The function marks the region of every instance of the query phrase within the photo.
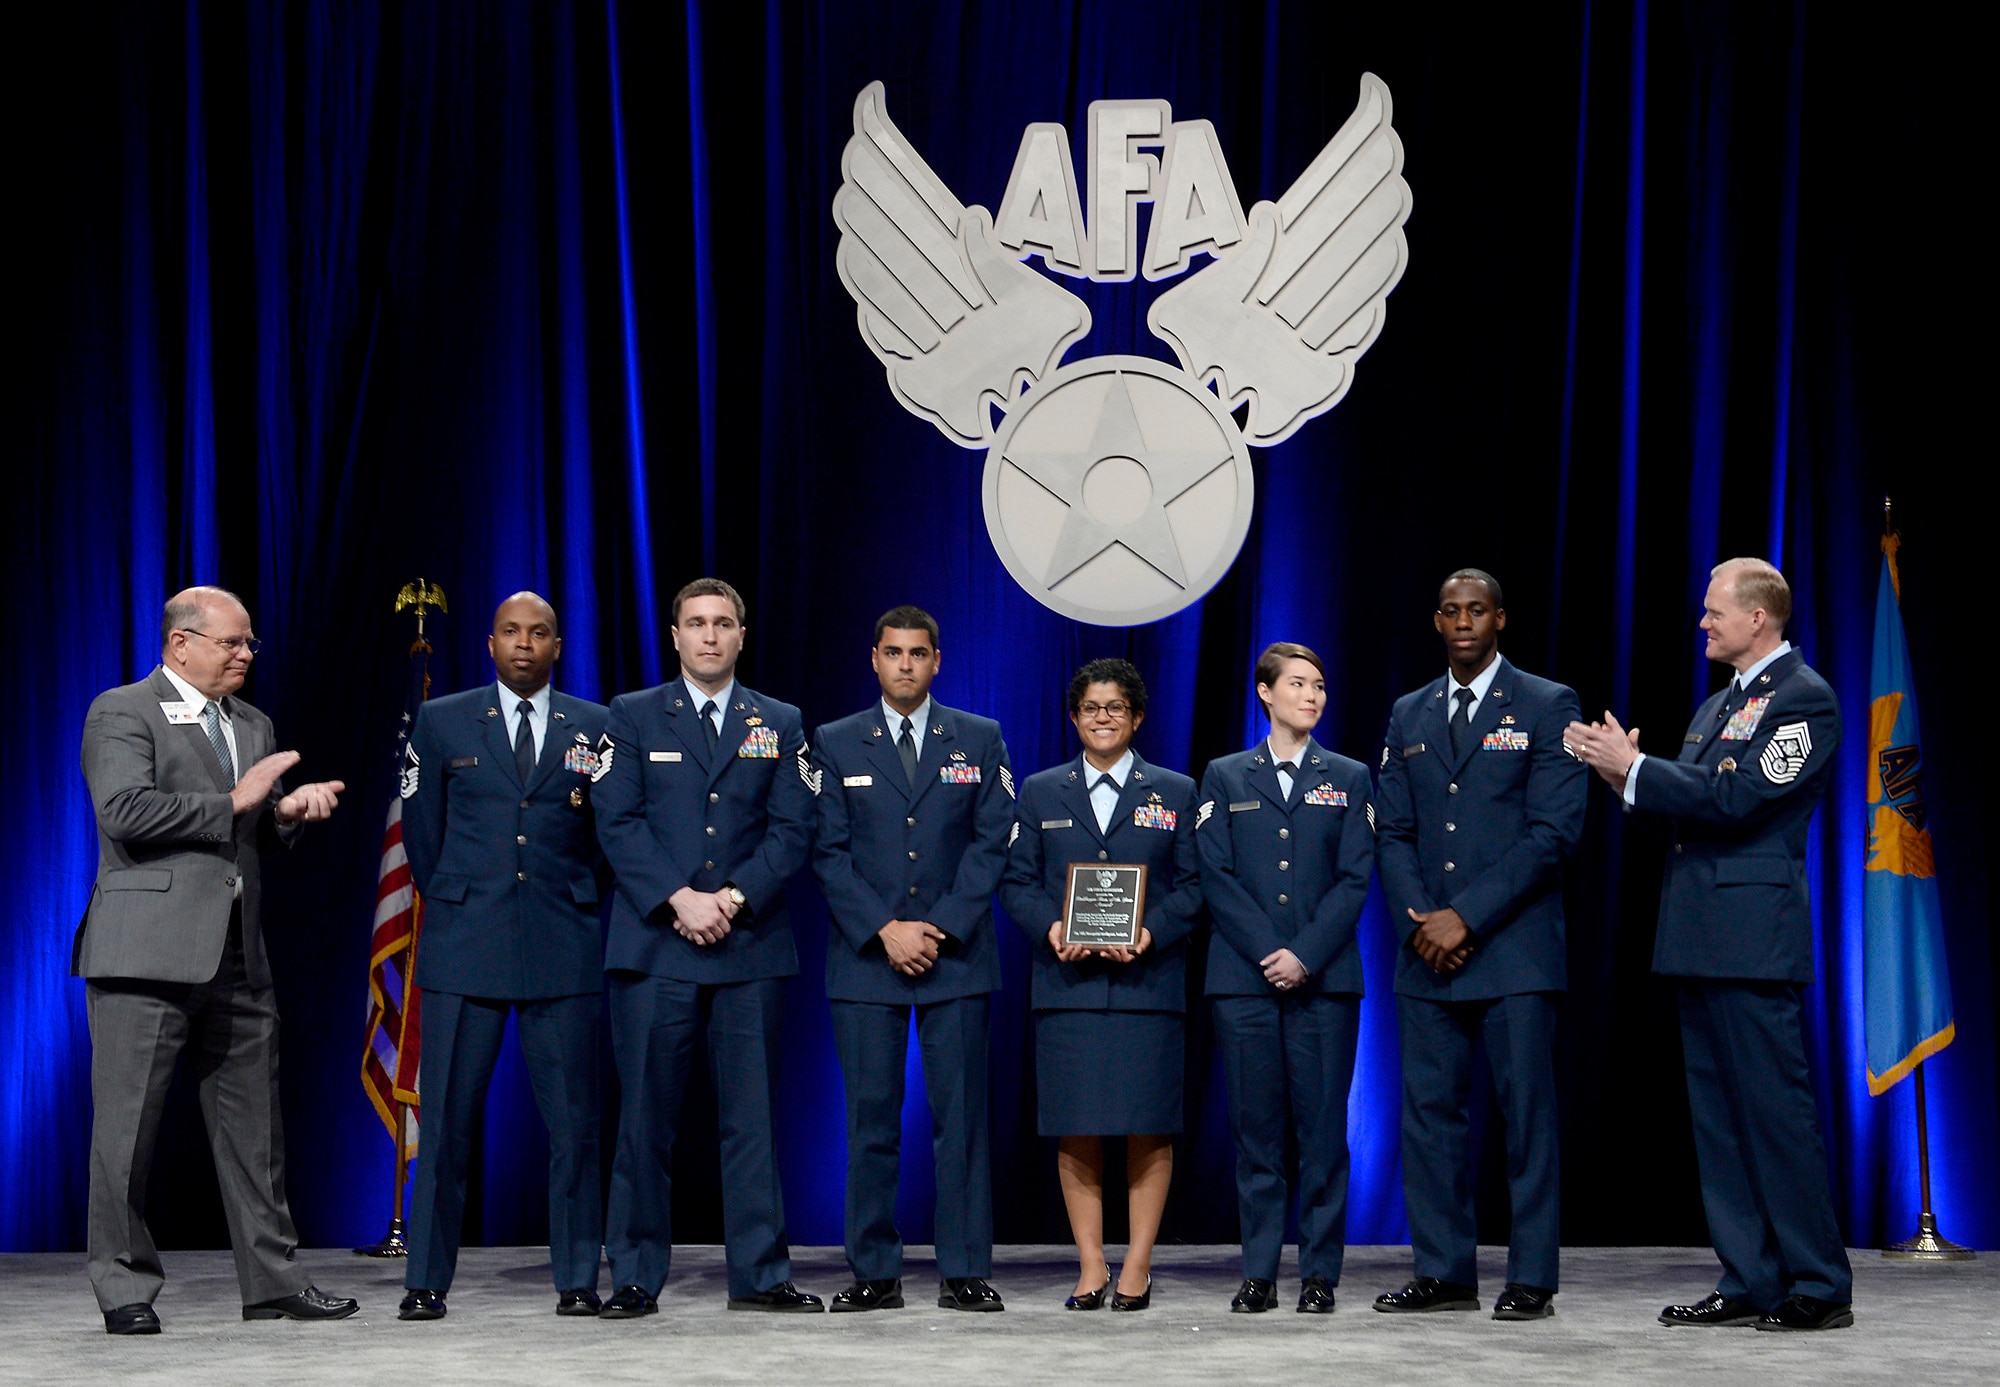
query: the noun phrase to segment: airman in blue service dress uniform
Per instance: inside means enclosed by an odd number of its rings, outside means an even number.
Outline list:
[[[1792,608],[1791,591],[1777,568],[1760,559],[1733,559],[1713,569],[1702,621],[1708,659],[1733,667],[1737,677],[1698,708],[1675,761],[1638,754],[1636,728],[1629,733],[1613,719],[1568,728],[1569,743],[1636,810],[1670,816],[1674,841],[1666,860],[1653,968],[1676,982],[1692,1121],[1705,1213],[1723,1273],[1714,1292],[1696,1304],[1668,1306],[1659,1317],[1668,1325],[1711,1326],[1751,1323],[1768,1330],[1821,1330],[1853,1324],[1851,1270],[1832,1205],[1818,1114],[1804,1047],[1801,991],[1814,977],[1811,910],[1805,872],[1808,824],[1829,788],[1842,728],[1835,694],[1782,636]]]
[[[1058,1138],[1058,1172],[1080,1261],[1080,1275],[1068,1309],[1143,1310],[1150,1304],[1150,1262],[1172,1177],[1172,1135],[1182,1130],[1186,942],[1201,913],[1194,782],[1184,774],[1152,766],[1130,748],[1146,708],[1146,689],[1138,670],[1124,660],[1094,660],[1080,669],[1071,682],[1066,705],[1085,751],[1076,760],[1032,775],[1022,784],[1001,895],[1002,905],[1033,941],[1031,999],[1034,1017],[1039,1131]],[[1137,947],[1102,950],[1062,945],[1062,909],[1070,863],[1146,864],[1148,870],[1144,922]],[[1103,1252],[1103,1135],[1127,1135],[1130,1241],[1115,1293]]]
[[[988,1104],[989,996],[1002,983],[991,901],[1003,867],[1015,806],[1007,749],[997,722],[936,704],[928,691],[941,663],[936,621],[920,609],[903,605],[877,620],[871,657],[883,697],[868,709],[815,731],[811,756],[819,816],[814,862],[833,919],[825,972],[834,1037],[845,1079],[848,1146],[845,1248],[854,1283],[831,1298],[832,1312],[902,1307],[903,1246],[895,1224],[907,1037],[913,1009],[933,1123],[939,1306],[968,1311],[1002,1311],[1004,1302],[992,1286],[992,1192]]]
[[[442,1318],[458,1252],[474,1130],[512,1010],[536,1102],[549,1133],[550,1253],[560,1315],[597,1314],[598,1262],[603,1239],[597,1034],[603,1006],[598,867],[591,799],[607,709],[552,690],[549,677],[562,649],[554,609],[535,593],[519,592],[499,605],[487,644],[499,681],[425,703],[412,731],[403,783],[403,844],[426,913],[415,978],[424,991],[424,1147],[415,1172],[402,1320]]]
[[[1494,1319],[1527,1320],[1548,1317],[1559,1285],[1559,1138],[1554,1061],[1555,999],[1566,987],[1566,944],[1560,868],[1581,841],[1586,807],[1588,772],[1563,746],[1563,729],[1578,716],[1578,697],[1567,687],[1518,671],[1497,652],[1505,613],[1498,584],[1488,573],[1467,569],[1452,574],[1442,587],[1434,623],[1445,642],[1449,673],[1398,700],[1386,733],[1376,800],[1384,900],[1404,945],[1397,953],[1396,983],[1404,1084],[1401,1132],[1405,1195],[1414,1251],[1414,1280],[1375,1302],[1385,1313],[1479,1309],[1468,1109],[1475,1044],[1483,1039],[1505,1128],[1512,1218],[1506,1290],[1495,1301]]]
[[[1212,922],[1205,982],[1227,1077],[1244,1256],[1242,1282],[1230,1309],[1248,1314],[1277,1308],[1276,1281],[1289,1203],[1285,1174],[1286,1116],[1296,1129],[1299,1171],[1301,1313],[1331,1313],[1342,1269],[1349,1170],[1346,1118],[1364,976],[1355,932],[1375,860],[1367,767],[1322,747],[1311,735],[1325,706],[1325,670],[1318,656],[1302,645],[1280,642],[1263,651],[1255,670],[1257,693],[1271,721],[1271,736],[1257,747],[1212,761],[1203,778],[1197,821],[1202,887]]]
[[[612,1038],[623,1104],[606,1220],[614,1292],[602,1311],[607,1319],[652,1314],[669,1269],[671,1246],[671,1156],[697,1031],[705,1031],[719,1113],[723,1209],[730,1309],[819,1311],[823,1303],[793,1286],[773,1133],[773,1079],[782,1020],[784,981],[799,969],[785,905],[785,885],[809,853],[815,811],[799,710],[740,685],[733,679],[745,633],[743,602],[731,586],[713,578],[692,582],[675,597],[672,632],[683,676],[612,701],[602,752],[612,759],[595,792],[599,839],[617,879],[606,947]]]

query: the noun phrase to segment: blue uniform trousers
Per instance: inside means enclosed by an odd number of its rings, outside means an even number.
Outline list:
[[[1349,1175],[1347,1104],[1356,1053],[1360,998],[1352,994],[1302,994],[1282,996],[1217,996],[1212,999],[1217,1038],[1227,1076],[1230,1117],[1237,1152],[1236,1173],[1245,1278],[1276,1280],[1286,1227],[1285,1139],[1288,1115],[1297,1132],[1301,1277],[1322,1276],[1337,1286],[1342,1274]]]
[[[445,1291],[451,1286],[459,1247],[474,1133],[512,1008],[531,1085],[550,1139],[549,1200],[551,1270],[557,1290],[596,1288],[603,1233],[599,1139],[600,1113],[597,1038],[602,1005],[599,993],[532,1000],[497,1000],[427,990],[422,1001],[422,1142],[413,1180],[406,1287]]]
[[[717,1100],[728,1295],[733,1298],[750,1296],[792,1279],[773,1130],[773,1054],[781,1028],[785,978],[708,985],[615,969],[608,974],[614,1050],[621,1091],[621,1117],[607,1211],[607,1249],[614,1286],[636,1285],[656,1297],[668,1276],[672,1243],[672,1152],[697,1033],[706,1032],[711,1077]]]
[[[992,1186],[988,1129],[989,998],[982,994],[914,1005],[925,1086],[931,1110],[936,1194],[934,1242],[939,1275],[946,1278],[990,1277],[992,1270]],[[895,1224],[910,1005],[831,1001],[833,1033],[845,1081],[848,1155],[845,1219],[847,1261],[856,1280],[888,1280],[902,1276],[903,1245]]]
[[[1824,1150],[1803,1040],[1800,987],[1788,982],[1680,979],[1679,1004],[1691,1112],[1704,1204],[1713,1244],[1724,1267],[1717,1291],[1769,1311],[1793,1293],[1841,1303],[1851,1302],[1851,1269],[1833,1212]]]
[[[1558,1290],[1560,1228],[1559,1143],[1553,1051],[1556,1011],[1553,993],[1522,993],[1485,999],[1445,1003],[1401,994],[1397,999],[1404,1082],[1401,1131],[1405,1194],[1417,1275],[1475,1288],[1478,1284],[1469,1119],[1474,1044],[1483,1037],[1505,1133],[1512,1220],[1506,1281],[1552,1292]]]

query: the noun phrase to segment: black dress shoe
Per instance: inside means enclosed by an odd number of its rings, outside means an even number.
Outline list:
[[[1477,1311],[1480,1307],[1475,1288],[1442,1281],[1434,1277],[1418,1276],[1400,1290],[1378,1296],[1374,1302],[1376,1311],[1391,1313],[1423,1313],[1445,1311]]]
[[[938,1307],[971,1312],[999,1312],[1005,1309],[1001,1295],[982,1277],[964,1277],[960,1278],[945,1278],[941,1280],[938,1301]]]
[[[161,1327],[156,1313],[149,1303],[135,1303],[103,1311],[106,1333],[114,1335],[147,1335],[161,1333]]]
[[[1794,1295],[1789,1297],[1774,1310],[1758,1319],[1755,1326],[1759,1330],[1786,1332],[1815,1331],[1851,1327],[1854,1321],[1851,1304],[1834,1302],[1803,1295]]]
[[[885,1280],[858,1280],[833,1296],[828,1307],[830,1312],[839,1313],[904,1308],[905,1302],[899,1277]]]
[[[400,1303],[398,1309],[398,1319],[404,1321],[423,1321],[442,1319],[447,1313],[446,1292],[424,1289],[410,1289]]]
[[[1261,1278],[1244,1278],[1229,1305],[1231,1313],[1260,1313],[1276,1309],[1278,1304],[1275,1281]]]
[[[1072,1311],[1095,1311],[1101,1309],[1105,1304],[1107,1297],[1111,1292],[1111,1282],[1107,1271],[1107,1280],[1103,1286],[1094,1291],[1081,1294],[1073,1294],[1066,1299],[1064,1309]]]
[[[1492,1318],[1496,1320],[1519,1321],[1553,1317],[1552,1300],[1554,1292],[1518,1283],[1508,1283],[1504,1292],[1496,1299]]]
[[[1313,1276],[1304,1279],[1296,1310],[1301,1313],[1329,1314],[1335,1310],[1335,1295],[1331,1284],[1326,1277]]]
[[[590,1288],[579,1288],[560,1292],[556,1311],[557,1315],[577,1317],[594,1317],[601,1313],[602,1303],[596,1291]]]
[[[1152,1284],[1152,1280],[1149,1273],[1145,1290],[1137,1295],[1130,1295],[1120,1292],[1113,1292],[1110,1308],[1114,1311],[1143,1311],[1149,1307]]]
[[[353,1315],[359,1309],[356,1299],[330,1297],[310,1285],[296,1294],[242,1307],[242,1319],[247,1320],[278,1319],[311,1320],[337,1320]]]
[[[1691,1305],[1671,1305],[1663,1309],[1658,1318],[1661,1323],[1671,1326],[1700,1327],[1728,1327],[1754,1324],[1761,1318],[1761,1312],[1751,1303],[1726,1298],[1719,1292],[1713,1292],[1701,1301]]]
[[[608,1320],[635,1318],[654,1314],[659,1309],[655,1297],[636,1285],[628,1285],[618,1289],[602,1306],[598,1318]]]
[[[779,1312],[819,1312],[825,1309],[820,1297],[800,1291],[788,1280],[749,1296],[730,1298],[727,1303],[728,1310]]]

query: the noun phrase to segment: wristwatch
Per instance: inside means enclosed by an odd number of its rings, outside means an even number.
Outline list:
[[[733,883],[726,883],[723,889],[737,907],[741,908],[747,905],[747,898],[742,890]]]

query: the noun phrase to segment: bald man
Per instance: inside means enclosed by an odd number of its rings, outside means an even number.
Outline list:
[[[152,1305],[164,1282],[164,1267],[145,1220],[146,1190],[158,1127],[177,1060],[186,1051],[198,1089],[233,1247],[245,1319],[338,1319],[355,1313],[356,1301],[322,1295],[295,1256],[298,1237],[286,1200],[278,1087],[278,1023],[260,916],[262,851],[293,840],[303,823],[328,818],[345,786],[337,780],[286,789],[280,778],[301,760],[296,751],[280,751],[269,719],[238,696],[261,644],[241,600],[219,587],[195,587],[176,594],[163,608],[161,663],[146,679],[100,693],[88,711],[80,754],[99,833],[99,866],[91,901],[75,939],[71,972],[86,979],[93,1109],[86,1264],[109,1334],[158,1334],[162,1326]]]
[[[424,1133],[414,1178],[403,1321],[443,1318],[459,1245],[474,1130],[511,1011],[536,1101],[548,1131],[551,1267],[560,1315],[593,1316],[601,1309],[596,1287],[603,1226],[600,1186],[597,1036],[601,1013],[602,960],[592,788],[606,767],[595,748],[605,729],[606,707],[555,692],[549,679],[562,647],[554,608],[536,593],[520,591],[498,605],[488,643],[497,681],[425,703],[413,730],[402,785],[404,847],[425,910],[415,978],[425,992],[422,1015]]]

